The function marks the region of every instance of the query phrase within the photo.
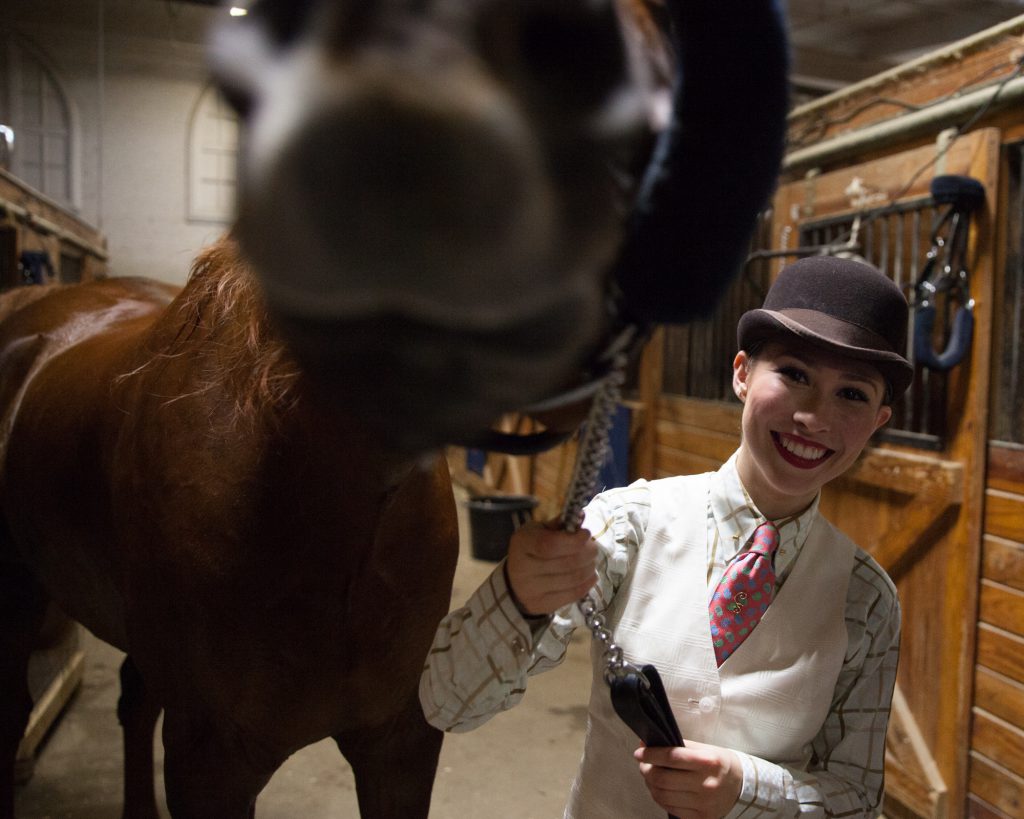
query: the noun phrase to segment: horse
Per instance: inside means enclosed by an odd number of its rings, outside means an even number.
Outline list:
[[[716,170],[722,203],[710,218],[684,196],[693,170],[718,157],[724,138],[680,125],[684,115],[706,127],[731,121],[714,95],[703,94],[707,40],[750,45],[727,68],[736,98],[758,113],[785,83],[774,2],[744,2],[742,15],[714,3],[577,0],[301,2],[261,0],[239,27],[229,22],[214,38],[214,73],[246,124],[237,228],[201,254],[182,290],[127,277],[16,291],[0,299],[0,819],[13,817],[12,761],[31,706],[24,679],[28,656],[48,604],[55,606],[125,653],[118,710],[125,738],[125,817],[155,818],[151,736],[162,709],[167,803],[175,819],[254,817],[257,794],[289,753],[330,736],[353,768],[364,818],[426,817],[442,736],[425,723],[416,698],[418,678],[437,623],[446,612],[457,553],[456,515],[442,444],[471,438],[502,412],[587,378],[610,327],[675,317],[711,304],[773,181],[781,148],[782,108],[768,110],[763,129],[744,129],[741,141],[754,149]],[[680,217],[701,230],[700,242],[726,254],[712,265],[695,249],[686,298],[676,298]],[[687,68],[669,97],[660,94],[665,64]]]
[[[24,676],[28,650],[49,598],[104,640],[126,651],[118,713],[125,729],[126,816],[156,816],[152,774],[152,734],[162,707],[168,806],[175,817],[251,817],[255,796],[291,752],[331,735],[354,769],[363,816],[423,815],[441,741],[421,718],[415,692],[420,666],[435,623],[447,610],[457,551],[457,523],[445,462],[389,451],[340,408],[319,398],[269,329],[250,273],[230,240],[206,250],[185,289],[173,299],[168,289],[143,280],[115,279],[45,291],[0,324],[4,417],[3,530],[0,549],[3,619],[4,771],[8,777],[28,707]]]

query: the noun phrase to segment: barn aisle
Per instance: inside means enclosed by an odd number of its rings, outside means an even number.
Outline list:
[[[589,678],[588,646],[579,634],[563,667],[531,681],[530,691],[517,710],[498,717],[474,732],[446,737],[434,791],[431,819],[465,819],[469,817],[507,817],[511,819],[547,819],[559,816],[582,749]],[[86,663],[84,680],[65,713],[39,751],[34,777],[16,793],[17,819],[118,819],[121,805],[121,739],[115,711],[118,693],[117,672],[123,654],[83,632]],[[357,816],[354,780],[332,741],[326,740],[295,754],[278,772],[261,795],[257,808],[258,819],[322,819]],[[462,547],[452,600],[458,606],[495,566],[470,555],[468,525],[460,502],[460,528]],[[162,779],[158,773],[158,792],[162,798]],[[159,741],[156,758],[163,759]]]

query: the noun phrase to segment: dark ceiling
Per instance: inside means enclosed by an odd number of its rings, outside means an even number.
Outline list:
[[[788,9],[793,55],[793,73],[796,86],[811,91],[829,91],[878,73],[915,57],[1013,18],[1024,13],[1024,0],[787,0],[782,0]],[[218,0],[176,0],[206,6],[219,6]],[[240,0],[240,5],[251,0]]]

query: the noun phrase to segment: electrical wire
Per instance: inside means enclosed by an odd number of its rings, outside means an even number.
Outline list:
[[[1009,82],[1024,73],[1024,56],[1017,61],[1014,70],[1001,79],[996,86],[993,92],[963,124],[956,127],[952,136],[933,156],[915,171],[907,182],[894,194],[888,196],[889,205],[895,204],[910,190],[923,173],[936,164],[966,132],[985,116]],[[886,213],[886,208],[877,208],[863,215],[858,228],[862,229],[879,217]],[[853,234],[852,226],[829,242],[829,247],[839,247],[845,244]]]
[[[821,116],[806,125],[804,129],[791,140],[789,147],[795,149],[805,147],[823,136],[830,126],[846,124],[863,112],[879,105],[887,105],[901,108],[909,112],[916,112],[951,100],[977,89],[982,82],[996,72],[1004,68],[1004,64],[993,66],[946,95],[922,105],[908,102],[894,98],[881,96],[870,99],[842,115],[834,117]],[[1001,81],[1003,84],[1019,74],[1022,62],[1018,61],[1013,71]]]
[[[1000,81],[992,94],[963,125],[957,126],[953,135],[936,153],[932,158],[920,167],[898,193],[890,197],[890,202],[895,202],[909,191],[920,176],[929,168],[936,164],[940,158],[946,154],[955,142],[981,120],[993,105],[1008,83],[1019,76],[1024,72],[1024,56],[1017,63],[1015,69]]]

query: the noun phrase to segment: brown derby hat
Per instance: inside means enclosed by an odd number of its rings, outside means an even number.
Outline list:
[[[813,345],[856,359],[869,361],[879,370],[889,386],[892,401],[903,393],[913,378],[913,366],[899,352],[905,344],[909,309],[906,299],[897,286],[876,268],[863,262],[829,256],[816,256],[799,260],[783,269],[770,289],[761,308],[743,313],[738,324],[737,336],[740,349],[749,351],[759,343],[786,334],[794,335]]]

